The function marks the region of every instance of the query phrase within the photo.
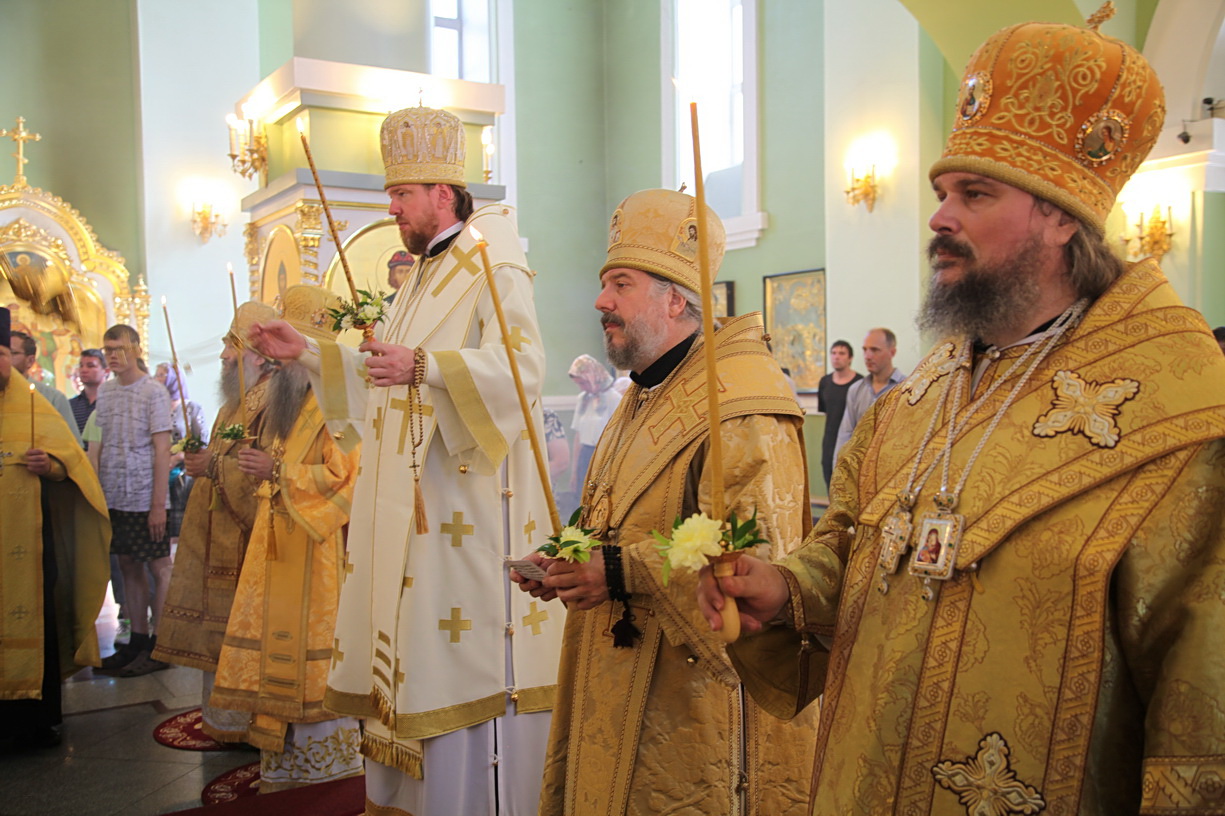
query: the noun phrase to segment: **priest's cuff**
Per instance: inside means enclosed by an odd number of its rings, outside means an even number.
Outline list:
[[[802,629],[803,621],[803,602],[798,580],[794,573],[777,563],[774,567],[784,579],[788,588],[788,599],[775,617],[769,621],[767,625],[782,626],[798,631]]]

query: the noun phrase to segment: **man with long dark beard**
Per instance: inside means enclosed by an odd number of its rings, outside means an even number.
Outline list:
[[[746,557],[720,589],[738,598],[746,630],[764,630],[728,650],[752,694],[768,708],[786,714],[824,692],[811,812],[822,814],[1221,813],[1225,754],[1225,658],[1218,646],[1225,623],[1225,523],[1225,363],[1199,314],[1181,304],[1152,258],[1127,267],[1107,248],[1103,227],[1116,195],[1161,133],[1164,95],[1153,71],[1136,50],[1095,30],[1108,15],[1098,12],[1090,30],[1050,24],[1020,24],[993,35],[970,60],[951,137],[930,175],[940,205],[931,220],[933,281],[920,323],[946,336],[909,377],[865,416],[835,469],[832,505],[800,551],[775,566]],[[722,595],[708,574],[698,598],[712,626],[721,626]],[[1109,151],[1088,151],[1085,136],[1104,126],[1125,134]]]
[[[211,705],[249,714],[242,739],[261,749],[260,791],[264,793],[338,779],[362,773],[358,720],[325,710],[323,700],[333,646],[340,585],[346,561],[343,528],[347,523],[361,448],[343,452],[327,429],[306,369],[299,362],[284,362],[270,380],[259,443],[238,452],[238,469],[259,483],[255,523],[245,555],[219,659]],[[338,305],[339,298],[318,286],[299,285],[288,288],[283,295],[284,319],[290,327],[316,340],[335,339],[318,317]]]
[[[196,452],[185,451],[185,469],[196,481],[185,511],[180,539],[154,659],[203,670],[203,730],[221,741],[242,741],[249,714],[215,708],[209,702],[221,648],[243,559],[255,520],[259,480],[241,471],[239,456],[249,443],[219,436],[225,426],[244,421],[238,404],[242,398],[245,402],[246,435],[263,444],[268,379],[276,367],[246,346],[247,331],[253,323],[276,318],[275,309],[260,302],[247,302],[240,307],[224,340],[220,386],[223,403],[213,426],[209,446]],[[238,360],[242,354],[244,382],[240,388]]]

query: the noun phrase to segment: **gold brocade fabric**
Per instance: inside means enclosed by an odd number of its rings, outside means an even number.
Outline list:
[[[658,387],[649,391],[631,385],[605,431],[590,464],[585,527],[594,527],[605,541],[619,543],[634,616],[644,636],[631,648],[614,648],[610,628],[621,616],[622,604],[609,602],[589,611],[569,611],[558,687],[540,814],[579,816],[590,814],[804,814],[817,715],[814,709],[789,723],[766,715],[749,701],[744,703],[720,642],[700,617],[694,599],[697,573],[676,570],[665,588],[660,578],[661,562],[649,531],[670,529],[673,519],[709,508],[705,367],[700,338],[683,363]],[[761,339],[760,315],[732,319],[717,335],[726,507],[744,519],[756,508],[763,533],[779,556],[800,541],[808,527],[808,501],[798,405]]]
[[[215,671],[247,544],[255,518],[259,481],[238,470],[238,454],[247,444],[219,438],[218,430],[235,418],[219,412],[210,436],[213,458],[208,475],[196,479],[186,507],[174,567],[158,635],[154,658],[207,671]],[[261,382],[247,391],[248,423],[257,434],[266,404],[267,382]],[[265,450],[272,440],[262,439],[256,445]]]
[[[264,482],[259,489],[260,501],[221,652],[211,704],[216,707],[255,712],[257,716],[245,740],[258,747],[280,752],[286,722],[317,722],[337,717],[322,706],[334,640],[335,620],[344,561],[343,525],[347,523],[360,448],[344,454],[333,441],[313,396],[308,394],[290,437],[284,443],[283,467],[277,483]]]
[[[31,395],[27,381],[14,369],[8,386],[0,395],[0,536],[0,699],[39,699],[43,676],[43,524],[52,523],[58,577],[55,594],[60,669],[65,678],[86,665],[99,665],[99,650],[94,623],[104,600],[109,573],[110,526],[103,494],[95,473],[62,417],[41,394]],[[24,465],[24,453],[33,446],[49,453],[58,463],[55,468],[63,478],[32,476]],[[44,490],[54,516],[45,519],[41,505]]]
[[[825,661],[824,712],[814,775],[813,814],[1194,814],[1225,813],[1225,653],[1218,646],[1225,619],[1225,537],[1221,509],[1225,487],[1225,361],[1198,313],[1182,306],[1153,261],[1138,263],[1087,311],[1082,321],[1033,374],[981,451],[958,505],[966,523],[951,579],[933,582],[934,601],[922,598],[922,580],[899,568],[883,595],[877,588],[882,523],[893,508],[947,377],[936,365],[917,369],[935,381],[923,389],[914,376],[874,406],[835,470],[834,503],[799,552],[784,561],[802,588],[801,628],[834,636],[832,652],[801,654],[796,633],[778,631],[730,650],[749,690],[770,709],[786,712],[820,691]],[[1012,385],[1006,382],[954,440],[951,478],[959,474]],[[985,366],[975,397],[1006,371],[1023,349],[1011,347]],[[948,417],[943,415],[923,461],[942,448]],[[931,511],[935,477],[918,496],[917,515]]]

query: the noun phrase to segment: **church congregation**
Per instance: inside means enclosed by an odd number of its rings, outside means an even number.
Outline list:
[[[963,71],[948,74],[950,124],[917,189],[930,189],[917,300],[908,315],[878,307],[881,292],[841,293],[838,336],[863,337],[861,377],[850,341],[826,342],[826,297],[853,284],[821,275],[817,294],[793,274],[763,276],[764,311],[735,312],[724,274],[743,275],[744,215],[726,202],[723,169],[702,177],[697,103],[693,107],[692,188],[639,184],[546,218],[499,195],[478,82],[460,99],[364,110],[345,150],[369,152],[369,190],[344,190],[359,173],[317,166],[342,154],[319,110],[266,134],[302,154],[290,181],[263,183],[248,200],[251,286],[217,274],[193,284],[201,300],[224,288],[221,311],[162,300],[167,352],[149,329],[148,292],[101,276],[76,294],[49,249],[38,283],[3,242],[17,234],[0,222],[0,798],[0,813],[170,813],[196,802],[99,798],[59,810],[18,776],[45,779],[89,757],[78,700],[173,684],[186,687],[159,715],[195,709],[204,750],[245,755],[258,812],[395,816],[790,816],[1225,815],[1225,344],[1204,317],[1225,318],[1225,288],[1206,281],[1188,298],[1152,247],[1131,261],[1120,253],[1112,215],[1170,132],[1172,93],[1144,52],[1102,30],[1117,12],[1109,1],[1071,22],[1037,22],[1017,7],[975,38]],[[561,219],[598,221],[588,266],[561,271],[534,266],[534,246],[564,231]],[[35,137],[17,120],[17,180],[0,195],[46,201],[22,169]],[[236,166],[256,142],[254,117],[229,125]],[[305,787],[321,792],[311,811],[281,798]],[[382,221],[357,229],[339,217],[377,209]],[[356,797],[337,810],[322,793],[343,786]],[[102,280],[126,312],[96,296]]]

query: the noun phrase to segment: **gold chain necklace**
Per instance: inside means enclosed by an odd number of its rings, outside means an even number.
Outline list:
[[[879,575],[878,590],[884,594],[889,588],[887,576],[895,572],[902,556],[909,547],[914,528],[912,513],[918,495],[938,465],[943,464],[941,486],[932,501],[937,511],[921,516],[919,542],[911,558],[907,573],[923,579],[923,597],[927,600],[935,599],[931,579],[946,580],[953,575],[965,517],[954,512],[973,466],[992,434],[1038,368],[1067,332],[1076,324],[1089,304],[1084,298],[1071,305],[1013,364],[1005,374],[995,380],[983,395],[969,405],[959,421],[958,416],[966,382],[973,377],[969,369],[970,341],[965,341],[957,366],[949,376],[913,463],[905,488],[899,495],[897,504],[882,528],[882,545],[878,563]],[[950,466],[954,441],[967,429],[978,410],[1028,361],[1027,366],[997,410],[964,467],[954,489],[949,489]],[[943,448],[934,457],[916,484],[919,467],[950,394],[952,402]]]

